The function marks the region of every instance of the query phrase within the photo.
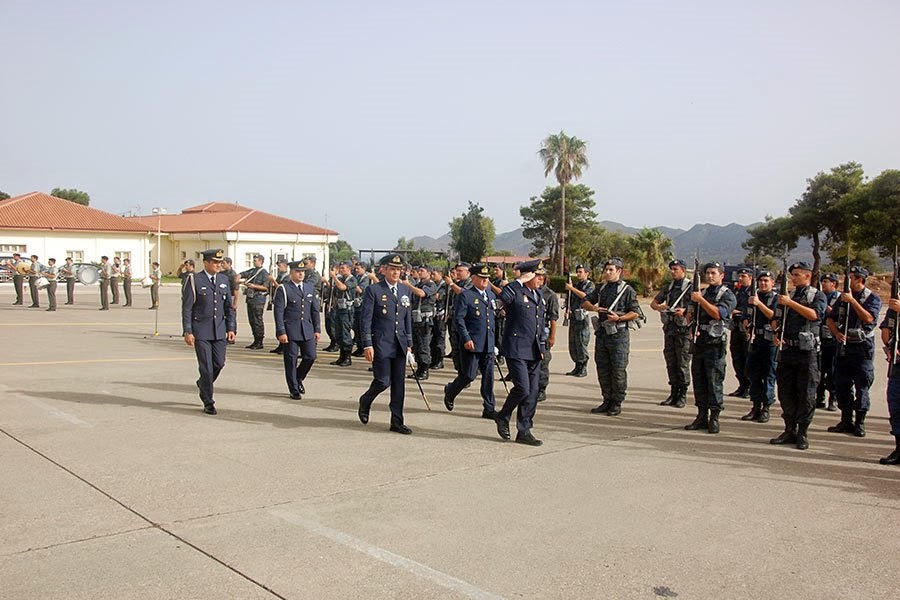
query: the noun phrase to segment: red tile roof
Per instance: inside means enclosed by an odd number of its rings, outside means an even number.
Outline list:
[[[152,215],[131,217],[130,220],[138,221],[155,230],[158,224],[165,233],[186,233],[240,231],[262,233],[274,233],[324,235],[338,235],[335,231],[282,217],[236,204],[215,202],[184,209],[181,214],[156,216]]]
[[[141,223],[121,217],[117,215],[62,199],[40,192],[34,192],[0,201],[0,228],[17,229],[121,232],[143,232],[155,231],[155,226],[151,228]]]

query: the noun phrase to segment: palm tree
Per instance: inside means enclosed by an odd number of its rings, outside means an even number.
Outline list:
[[[544,165],[545,177],[554,170],[556,178],[562,189],[560,216],[559,265],[559,273],[565,272],[566,204],[566,185],[572,181],[581,177],[583,168],[589,167],[586,153],[587,143],[573,136],[569,137],[562,131],[558,134],[550,135],[543,141],[542,146],[538,153]]]
[[[645,228],[629,238],[630,258],[634,268],[634,273],[643,284],[648,295],[655,289],[657,282],[661,280],[667,268],[667,264],[672,258],[672,240],[655,229]]]

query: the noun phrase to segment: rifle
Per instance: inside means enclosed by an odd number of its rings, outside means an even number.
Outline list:
[[[747,338],[747,342],[748,352],[751,347],[755,330],[756,315],[757,313],[756,306],[751,304],[748,301],[749,322],[749,330]],[[757,267],[754,263],[753,268],[753,278],[748,296],[748,300],[750,297],[757,296],[758,292],[757,285]]]
[[[451,299],[450,295],[452,291],[450,285],[444,282],[445,286],[445,301],[444,322],[449,324],[450,316],[450,309]],[[445,276],[450,277],[451,282],[453,278],[450,274],[450,266],[449,253],[446,263],[446,269]]]
[[[572,297],[572,293],[570,289],[567,294],[566,305],[565,307],[563,325],[564,327],[569,325],[569,315],[571,307]],[[568,282],[571,286],[572,280],[571,273],[568,277]]]
[[[700,302],[694,302],[691,308],[692,314],[692,318],[690,326],[690,353],[694,354],[699,322]],[[699,249],[694,260],[694,271],[691,284],[693,291],[700,291],[699,256]]]
[[[893,370],[898,363],[897,355],[898,349],[898,337],[900,337],[900,313],[895,313],[894,322],[891,341],[889,345],[890,352],[888,370],[888,378],[889,380]],[[900,262],[898,262],[898,250],[896,245],[893,260],[893,278],[891,286],[891,299],[900,299]]]
[[[778,325],[776,329],[775,334],[780,343],[776,351],[776,363],[779,359],[783,344],[782,336],[784,331],[785,323],[789,309],[786,305],[777,304],[773,318],[777,321]],[[787,252],[783,257],[783,267],[779,283],[779,294],[787,295]]]
[[[839,355],[842,356],[846,354],[846,336],[849,328],[850,310],[850,305],[846,302],[842,302],[839,309],[838,322],[843,324],[844,339],[839,350]],[[850,280],[850,265],[849,248],[848,251],[847,261],[843,284],[842,293],[851,293]]]

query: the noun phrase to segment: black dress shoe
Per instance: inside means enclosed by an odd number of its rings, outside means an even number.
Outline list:
[[[537,439],[529,432],[524,434],[517,434],[515,442],[532,446],[542,446],[542,441]]]
[[[205,404],[203,410],[204,413],[211,415],[216,415],[217,411],[214,405],[212,404]]]
[[[481,418],[494,420],[496,417],[496,412],[493,410],[487,409],[483,409],[482,413]]]
[[[412,430],[401,422],[394,420],[392,420],[389,430],[398,433],[407,435],[412,433]]]
[[[494,419],[496,424],[498,434],[505,440],[509,440],[511,437],[510,433],[509,424],[504,418],[497,414]]]
[[[305,394],[306,392],[304,385],[302,380],[300,381],[298,381],[298,389],[300,394]]]
[[[734,391],[728,394],[729,397],[742,397],[744,390],[740,388],[739,388]]]
[[[621,405],[619,404],[612,404],[606,414],[609,416],[617,416],[621,414]]]
[[[900,449],[896,449],[890,454],[886,457],[880,459],[879,463],[883,465],[896,465],[900,464]]]
[[[271,353],[276,354],[280,354],[283,352],[283,348],[280,344],[279,346],[269,351]]]
[[[292,392],[290,395],[291,399],[298,400],[302,399],[302,396],[300,392]]]
[[[365,425],[369,422],[369,407],[364,406],[360,400],[360,404],[358,410],[358,417],[361,423]]]
[[[256,343],[255,341],[250,344],[244,347],[247,349],[255,349],[256,345]]]
[[[444,385],[444,397],[443,399],[445,407],[448,411],[452,411],[454,407],[454,398],[451,398],[449,394],[449,385]]]
[[[759,410],[757,406],[753,406],[749,412],[741,417],[741,421],[755,421],[759,414]]]

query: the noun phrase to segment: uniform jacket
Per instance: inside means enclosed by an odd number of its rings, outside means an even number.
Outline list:
[[[318,301],[313,284],[303,281],[300,288],[292,281],[288,280],[276,290],[273,302],[273,309],[276,327],[276,336],[287,335],[290,340],[306,341],[314,339],[314,333],[320,333],[320,310]]]
[[[399,343],[404,353],[412,346],[411,292],[408,286],[401,282],[396,283],[397,299],[395,300],[387,283],[383,280],[366,288],[361,309],[360,326],[363,347],[372,347],[378,356],[386,358],[393,358],[397,356],[396,344]]]
[[[540,291],[533,291],[516,280],[503,287],[500,297],[506,314],[506,319],[500,351],[503,357],[529,360],[540,360],[545,346],[543,334],[545,319],[545,302]]]
[[[474,341],[474,352],[478,353],[487,352],[493,352],[496,345],[496,319],[495,315],[496,297],[490,288],[485,290],[488,300],[486,305],[480,290],[474,288],[463,291],[458,299],[458,305],[454,316],[461,346],[469,341]]]
[[[231,299],[231,290],[226,277],[220,273],[214,274],[212,282],[204,270],[197,273],[191,273],[185,278],[182,290],[182,313],[183,335],[192,334],[199,340],[225,340],[227,332],[236,332],[236,321],[234,308]]]

